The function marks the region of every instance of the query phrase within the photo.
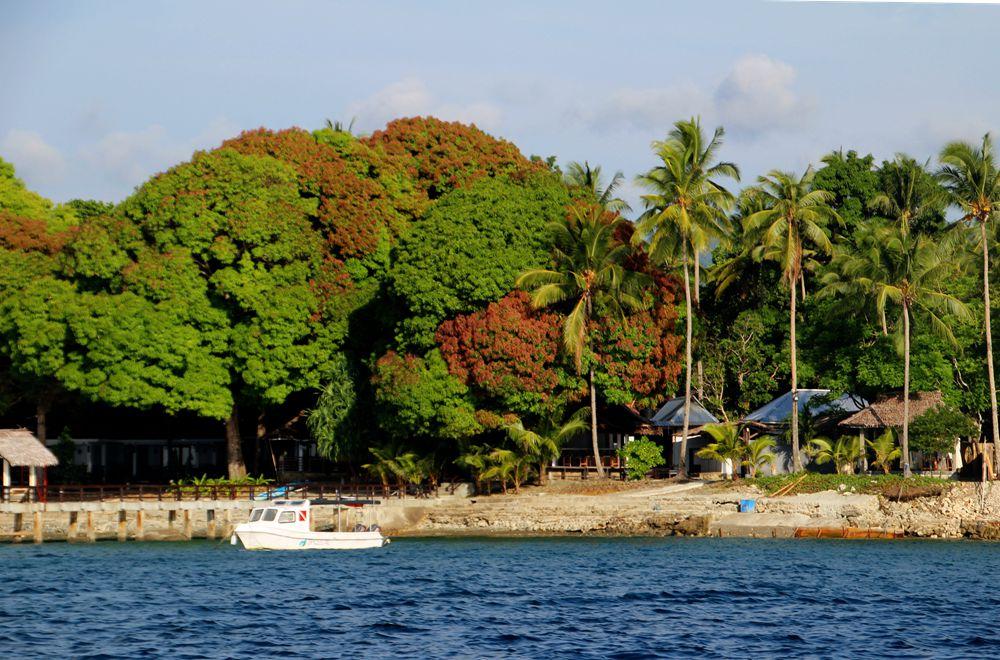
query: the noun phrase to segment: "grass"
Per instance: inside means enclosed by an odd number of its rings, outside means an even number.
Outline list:
[[[829,490],[840,490],[842,485],[846,491],[866,494],[894,496],[901,492],[925,491],[938,493],[951,487],[955,482],[946,479],[924,476],[914,476],[908,479],[896,474],[884,475],[844,475],[808,472],[795,473],[744,479],[729,483],[736,485],[755,485],[769,495],[774,493],[805,475],[805,479],[793,489],[792,494],[814,493]]]

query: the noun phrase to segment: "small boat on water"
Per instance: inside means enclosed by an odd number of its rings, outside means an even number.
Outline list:
[[[341,526],[341,514],[343,509],[360,507],[367,503],[378,503],[370,501],[337,499],[332,501],[316,501],[317,504],[332,504],[338,507],[336,531],[313,531],[312,526],[313,519],[310,500],[285,500],[269,502],[253,509],[248,522],[238,525],[231,539],[233,545],[240,543],[248,550],[266,549],[271,550],[331,549],[349,550],[381,547],[389,543],[389,539],[383,536],[378,526],[358,524],[350,531],[342,531]]]

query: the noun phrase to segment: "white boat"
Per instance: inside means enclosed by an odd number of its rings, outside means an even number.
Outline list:
[[[265,549],[269,550],[354,549],[377,548],[389,544],[389,539],[383,536],[377,525],[356,525],[352,531],[341,531],[341,512],[345,507],[337,500],[337,531],[313,531],[311,504],[309,500],[269,502],[253,509],[247,522],[236,527],[231,542],[235,545],[239,542],[248,550]]]

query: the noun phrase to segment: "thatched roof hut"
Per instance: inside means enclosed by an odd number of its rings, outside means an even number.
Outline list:
[[[902,393],[882,398],[860,411],[841,421],[839,425],[843,427],[863,429],[897,428],[902,426],[904,403]],[[929,410],[943,403],[943,397],[940,391],[920,392],[910,394],[909,417],[910,422]]]
[[[0,459],[13,467],[48,467],[58,465],[58,458],[46,447],[29,431],[25,429],[0,429]]]

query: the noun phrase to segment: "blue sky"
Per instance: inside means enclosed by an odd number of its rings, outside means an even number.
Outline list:
[[[326,118],[357,121],[357,128],[368,133],[395,116],[426,114],[472,122],[517,144],[525,154],[556,155],[561,162],[586,159],[631,177],[653,164],[648,143],[664,135],[674,120],[696,114],[708,125],[725,124],[728,134],[723,156],[740,164],[746,181],[772,168],[800,169],[834,148],[856,148],[885,158],[902,149],[922,159],[933,155],[947,139],[973,139],[1000,128],[999,6],[743,2],[418,2],[0,2],[0,157],[13,162],[30,186],[60,202],[76,196],[118,201],[149,176],[249,127],[319,127]]]

